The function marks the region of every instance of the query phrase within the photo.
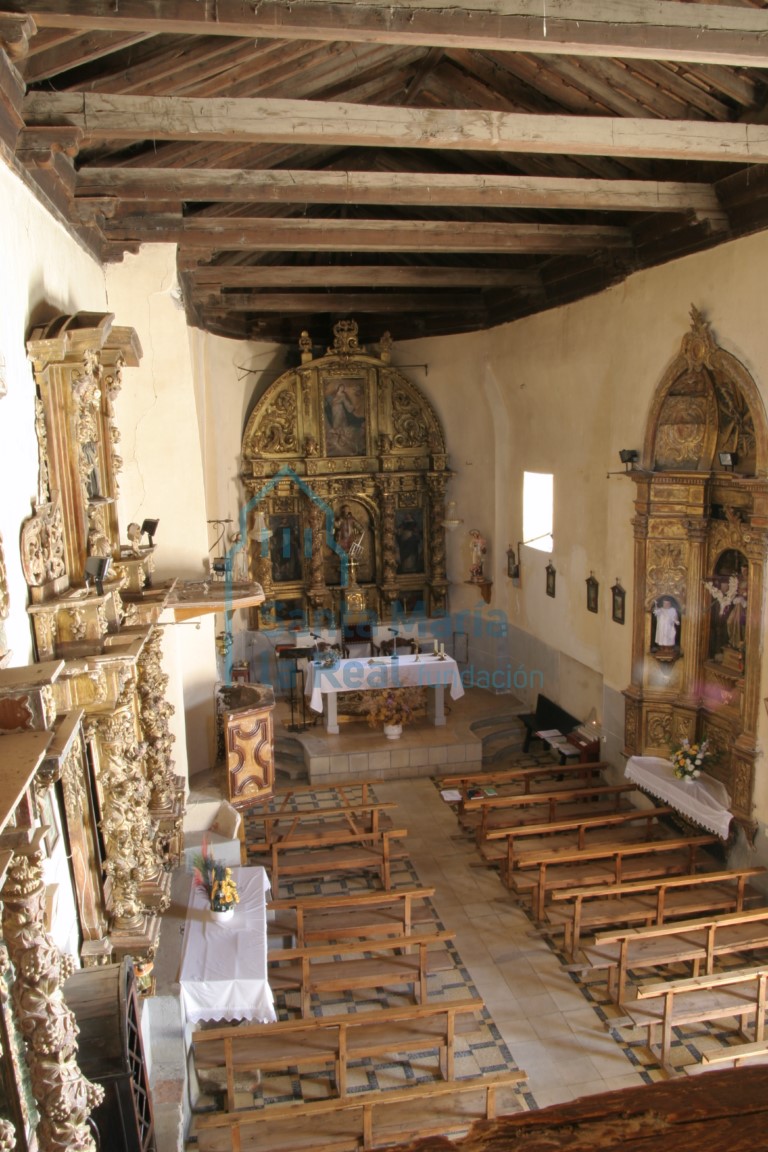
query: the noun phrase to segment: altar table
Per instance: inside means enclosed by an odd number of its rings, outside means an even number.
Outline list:
[[[415,687],[429,687],[435,689],[431,713],[435,726],[445,725],[444,690],[448,685],[452,700],[464,696],[464,689],[457,663],[453,658],[421,654],[406,656],[340,660],[335,668],[322,667],[310,661],[305,689],[313,711],[322,713],[324,697],[326,709],[326,730],[330,735],[339,733],[336,696],[339,692],[356,691],[371,691],[392,688]]]
[[[181,999],[187,1023],[203,1020],[252,1020],[266,1022],[276,1020],[272,993],[267,980],[267,941],[266,896],[271,884],[263,867],[236,867],[231,869],[241,897],[231,920],[223,924],[216,923],[210,914],[207,895],[193,884],[188,907],[180,975]]]
[[[730,798],[723,784],[704,772],[695,780],[683,780],[676,777],[672,763],[663,759],[652,757],[631,757],[626,764],[625,776],[639,787],[674,808],[694,822],[722,839],[727,839],[732,815],[728,808]]]

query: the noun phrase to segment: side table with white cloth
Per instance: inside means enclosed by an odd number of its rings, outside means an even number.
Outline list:
[[[193,883],[188,906],[180,974],[181,1000],[187,1024],[208,1020],[221,1021],[244,1020],[267,1022],[276,1020],[272,991],[267,980],[267,935],[266,898],[271,885],[263,867],[238,867],[231,870],[240,898],[231,920],[223,924],[216,923],[210,911],[207,895]]]
[[[370,691],[414,687],[431,687],[434,691],[431,713],[435,727],[445,725],[444,690],[448,686],[452,700],[464,696],[464,688],[457,662],[452,657],[422,654],[396,657],[375,657],[367,660],[341,659],[333,669],[310,662],[306,685],[306,693],[313,711],[322,713],[324,698],[326,710],[326,732],[338,735],[337,693],[351,691]]]
[[[695,823],[724,840],[728,837],[732,813],[727,809],[731,798],[722,783],[705,773],[694,779],[681,779],[675,776],[672,762],[660,758],[633,756],[627,762],[624,776],[644,791],[669,805]]]

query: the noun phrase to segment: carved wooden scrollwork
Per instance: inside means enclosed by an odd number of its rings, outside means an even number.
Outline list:
[[[18,1020],[25,1041],[33,1091],[41,1115],[37,1133],[42,1152],[95,1152],[95,1144],[87,1122],[91,1112],[103,1100],[104,1090],[86,1079],[80,1071],[77,1061],[77,1025],[64,999],[61,984],[73,970],[73,958],[62,956],[44,927],[45,892],[39,860],[16,855],[12,863],[3,890],[3,933],[16,974],[12,994]]]

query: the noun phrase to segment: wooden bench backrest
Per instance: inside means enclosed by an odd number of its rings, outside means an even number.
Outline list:
[[[460,1000],[437,1002],[337,1015],[261,1023],[240,1023],[235,1026],[198,1030],[192,1033],[192,1043],[198,1047],[229,1040],[258,1038],[264,1035],[313,1033],[336,1030],[340,1028],[363,1028],[382,1025],[399,1021],[434,1017],[442,1013],[451,1012],[463,1014],[481,1010],[485,1006],[482,998],[469,998]]]
[[[297,959],[326,959],[336,956],[359,955],[363,952],[374,953],[412,948],[421,945],[428,946],[432,943],[447,942],[454,939],[455,931],[441,930],[424,934],[403,934],[391,937],[360,940],[353,942],[341,942],[329,944],[308,945],[289,949],[278,949],[268,952],[267,961],[274,964]]]
[[[608,761],[559,765],[555,763],[528,767],[489,771],[467,772],[442,776],[439,779],[440,787],[458,787],[475,785],[522,782],[538,778],[545,779],[552,776],[583,775],[601,771],[609,767]]]
[[[566,901],[581,897],[587,899],[636,894],[646,891],[654,891],[662,887],[672,888],[724,882],[732,879],[737,880],[764,873],[767,869],[763,866],[753,866],[747,868],[716,871],[673,877],[662,877],[655,879],[582,887],[565,888],[553,894],[553,900]]]
[[[435,887],[418,887],[414,888],[401,888],[384,891],[376,890],[325,896],[313,896],[294,898],[282,898],[270,901],[267,906],[268,910],[290,910],[301,909],[305,912],[346,907],[370,907],[390,904],[409,899],[425,899],[433,897],[435,893]]]
[[[602,932],[595,934],[595,944],[602,944],[619,942],[625,939],[632,940],[642,940],[659,937],[679,935],[688,932],[703,931],[736,925],[757,924],[768,921],[768,907],[756,910],[724,913],[687,920],[678,920],[661,924]]]
[[[718,988],[736,984],[755,982],[768,977],[768,966],[762,965],[755,967],[745,968],[656,983],[638,987],[636,994],[637,1000],[644,1000],[649,998]]]
[[[519,854],[516,865],[520,868],[535,867],[542,864],[551,865],[582,862],[588,860],[608,859],[617,856],[636,855],[677,851],[682,848],[703,846],[718,842],[719,838],[715,835],[705,834],[698,836],[675,837],[651,841],[622,843],[618,842],[599,844],[581,849],[554,849],[534,851]]]
[[[358,845],[365,841],[377,842],[392,839],[403,839],[409,834],[406,828],[399,829],[379,829],[371,831],[330,831],[319,839],[317,833],[309,833],[291,837],[291,839],[283,842],[272,842],[270,846],[273,852],[294,851],[301,849],[350,845]]]
[[[322,807],[307,809],[288,809],[278,812],[261,812],[250,814],[254,822],[267,825],[295,820],[298,824],[318,822],[329,819],[338,819],[353,816],[385,812],[397,807],[396,801],[359,804],[355,803],[349,805]]]
[[[489,829],[486,833],[486,840],[530,838],[552,835],[565,832],[577,832],[582,829],[620,826],[642,820],[653,821],[674,811],[669,805],[646,809],[636,809],[630,812],[616,813],[600,813],[569,818],[565,820],[508,828],[504,827]]]
[[[636,785],[629,783],[617,785],[588,785],[578,788],[569,788],[550,791],[490,797],[467,798],[464,802],[464,812],[509,808],[523,808],[548,805],[553,802],[564,803],[590,799],[609,798],[639,791]]]
[[[342,1110],[368,1110],[383,1106],[393,1117],[397,1116],[399,1105],[406,1102],[432,1099],[441,1096],[474,1092],[493,1093],[496,1089],[514,1086],[526,1080],[526,1075],[523,1071],[511,1070],[506,1072],[448,1082],[438,1080],[402,1088],[366,1092],[342,1099],[328,1099],[271,1105],[266,1108],[250,1109],[229,1113],[201,1113],[196,1115],[196,1130],[201,1131],[220,1128],[245,1128],[252,1125],[261,1125],[284,1120],[289,1123],[298,1117],[315,1116],[319,1119],[324,1115]]]

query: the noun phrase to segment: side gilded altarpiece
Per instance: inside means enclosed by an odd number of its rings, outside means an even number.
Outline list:
[[[445,558],[445,491],[449,475],[443,432],[431,404],[415,384],[391,363],[392,340],[386,333],[374,354],[358,343],[358,325],[350,319],[334,326],[334,344],[316,358],[307,332],[300,339],[300,365],[282,374],[259,398],[246,425],[242,443],[243,485],[249,510],[249,572],[263,587],[266,602],[252,616],[252,627],[287,627],[297,621],[320,624],[353,619],[390,619],[400,613],[445,614],[448,588]]]
[[[707,739],[716,758],[707,769],[727,787],[734,816],[750,836],[754,831],[753,794],[761,695],[762,619],[768,538],[768,423],[759,390],[745,366],[716,343],[709,323],[693,308],[691,326],[657,390],[648,424],[642,462],[630,473],[637,487],[633,525],[635,545],[632,685],[625,691],[625,753],[665,756],[684,739]]]
[[[141,350],[134,330],[115,326],[112,314],[81,314],[59,318],[32,332],[27,349],[34,368],[39,456],[38,498],[21,534],[22,563],[30,593],[29,609],[38,660],[63,662],[50,688],[55,717],[79,717],[80,767],[61,777],[67,835],[80,846],[76,864],[84,879],[80,908],[83,963],[119,961],[126,956],[151,960],[157,946],[161,913],[170,906],[170,869],[181,861],[184,781],[174,773],[169,719],[173,709],[166,699],[167,676],[162,669],[162,631],[156,623],[167,593],[151,594],[153,546],[121,545],[116,507],[121,460],[115,406],[125,367],[138,365]]]

